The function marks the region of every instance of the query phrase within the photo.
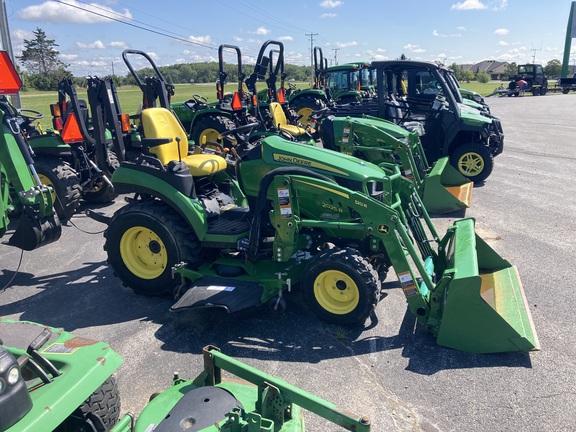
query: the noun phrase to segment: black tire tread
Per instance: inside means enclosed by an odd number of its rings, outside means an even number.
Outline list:
[[[197,146],[201,145],[200,141],[200,137],[206,129],[213,129],[221,133],[229,131],[234,129],[237,127],[232,120],[224,116],[214,115],[208,115],[203,117],[196,123],[192,126],[192,129],[190,134],[192,139]],[[227,140],[224,141],[228,142]]]
[[[177,246],[179,253],[176,261],[186,261],[190,267],[195,268],[199,266],[202,261],[200,244],[195,235],[180,215],[176,212],[167,204],[157,200],[147,200],[143,201],[133,202],[123,207],[115,213],[107,229],[104,234],[105,240],[104,249],[108,254],[107,263],[112,266],[114,275],[122,280],[123,285],[130,288],[137,294],[154,295],[161,295],[172,292],[172,289],[180,282],[175,279],[170,283],[165,284],[160,288],[152,292],[142,288],[139,284],[134,281],[123,280],[121,276],[121,271],[114,265],[125,265],[122,263],[116,264],[110,258],[111,241],[110,236],[110,230],[118,219],[124,217],[127,213],[129,218],[134,216],[130,214],[144,213],[154,218],[169,230]],[[170,266],[178,262],[174,262]]]
[[[114,376],[111,376],[96,390],[88,398],[79,408],[83,415],[93,414],[102,419],[105,425],[108,429],[115,425],[119,419],[121,404],[120,395],[116,380]]]
[[[82,194],[82,190],[79,177],[75,170],[66,162],[59,158],[52,156],[39,155],[35,157],[34,164],[36,171],[40,174],[45,176],[52,182],[56,196],[56,201],[54,204],[55,209],[61,221],[69,220],[80,205],[80,201]]]
[[[312,310],[322,319],[335,324],[352,325],[362,323],[372,314],[378,302],[381,286],[378,274],[369,261],[353,248],[330,248],[322,251],[311,260],[304,271],[303,282],[303,293],[306,300]],[[369,288],[364,292],[360,291],[361,298],[359,304],[355,310],[345,315],[335,315],[323,309],[315,299],[313,283],[315,279],[311,273],[317,272],[317,268],[327,265],[333,267],[336,265],[342,265],[348,267],[352,276],[356,276],[357,281]]]

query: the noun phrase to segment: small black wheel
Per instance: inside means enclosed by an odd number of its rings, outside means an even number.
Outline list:
[[[286,300],[282,297],[275,296],[267,302],[270,309],[271,310],[275,312],[284,313],[287,307]]]
[[[80,179],[76,171],[66,162],[59,158],[53,156],[37,155],[34,159],[34,165],[42,184],[52,187],[54,207],[60,220],[63,221],[70,219],[79,206],[82,193],[82,188],[80,183]]]
[[[108,255],[108,262],[114,270],[114,274],[122,280],[123,284],[133,289],[137,294],[152,295],[162,295],[172,292],[180,282],[177,278],[172,278],[172,267],[185,260],[191,268],[195,268],[200,264],[202,253],[200,245],[193,231],[180,215],[165,203],[155,200],[148,200],[129,203],[115,213],[104,235],[106,240],[104,247]]]
[[[93,189],[85,189],[83,197],[85,201],[93,203],[105,203],[112,202],[118,195],[112,184],[100,178],[93,183]],[[115,153],[109,150],[109,153],[110,166],[108,168],[110,172],[114,172],[116,168],[118,168],[120,164]]]
[[[302,280],[303,295],[312,310],[316,313],[318,317],[328,322],[345,325],[363,323],[371,314],[375,308],[378,301],[381,285],[377,274],[370,262],[354,249],[348,248],[331,248],[323,251],[314,257],[307,266],[304,272]]]
[[[97,423],[100,427],[104,426],[105,430],[110,430],[118,421],[121,407],[119,390],[114,376],[110,376],[98,389],[94,391],[84,403],[77,409],[60,425],[56,429],[56,431],[82,431],[101,430],[97,427]]]
[[[460,173],[475,183],[479,183],[487,179],[493,169],[494,163],[494,159],[487,146],[480,143],[468,143],[463,145],[458,146],[450,156],[450,162]]]

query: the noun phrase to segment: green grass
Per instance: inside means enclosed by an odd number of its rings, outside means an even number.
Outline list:
[[[50,105],[58,102],[58,94],[56,91],[50,92],[30,91],[20,93],[22,108],[38,111],[44,114],[44,118],[40,122],[43,129],[52,128],[52,119],[50,113]],[[175,93],[172,98],[172,102],[181,102],[190,99],[192,95],[197,94],[206,98],[210,102],[216,101],[216,89],[215,84],[175,84]],[[139,87],[135,86],[124,86],[116,89],[123,113],[135,114],[142,103],[142,93]],[[87,99],[86,89],[82,88],[76,88],[77,94],[80,99]],[[225,91],[234,91],[237,85],[233,83],[225,87]],[[303,88],[309,87],[309,83],[295,83],[298,87]],[[258,90],[265,88],[265,83],[259,83]]]

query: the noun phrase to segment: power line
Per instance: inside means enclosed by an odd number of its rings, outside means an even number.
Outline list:
[[[54,0],[55,2],[78,9],[83,11],[89,13],[123,24],[146,31],[180,41],[194,45],[215,50],[217,49],[217,47],[192,41],[181,36],[173,36],[163,32],[154,30],[119,19],[115,18],[111,16],[99,13],[76,5],[70,4],[60,0]],[[113,11],[112,13],[119,15]],[[109,13],[111,11],[105,10]]]

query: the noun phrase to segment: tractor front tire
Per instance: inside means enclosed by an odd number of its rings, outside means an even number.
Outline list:
[[[331,248],[323,251],[314,257],[306,267],[302,279],[303,295],[310,307],[320,319],[331,323],[343,325],[352,325],[362,323],[371,315],[377,304],[380,292],[380,282],[377,274],[370,262],[355,250],[350,248]]]
[[[223,116],[218,116],[208,115],[199,119],[197,123],[193,124],[191,132],[191,138],[194,142],[196,146],[201,146],[205,143],[214,142],[225,145],[230,142],[225,139],[218,139],[219,134],[236,128],[234,122],[228,118]]]
[[[73,412],[71,416],[64,421],[56,430],[57,432],[72,431],[88,431],[97,430],[95,423],[101,423],[105,428],[105,430],[110,430],[118,421],[120,414],[120,396],[118,387],[115,379],[112,375],[97,389],[84,402],[80,407]]]
[[[296,98],[289,102],[289,108],[295,111],[299,120],[302,125],[308,125],[311,123],[308,119],[314,111],[320,110],[326,108],[325,102],[321,99],[311,96],[301,96]]]
[[[106,240],[104,247],[108,255],[108,262],[114,270],[114,274],[121,279],[124,285],[130,287],[138,294],[157,296],[171,293],[180,280],[172,278],[172,267],[185,260],[193,269],[201,263],[201,248],[196,236],[181,216],[165,203],[158,201],[139,201],[127,204],[114,215],[104,235]]]
[[[77,173],[69,164],[58,157],[39,155],[34,158],[34,165],[42,184],[52,187],[54,207],[60,220],[63,221],[70,219],[79,206],[82,193],[82,189],[80,183],[80,179]]]
[[[487,179],[493,170],[494,162],[494,158],[487,147],[481,143],[467,143],[456,148],[450,156],[450,162],[459,172],[470,180],[475,183],[480,183]]]
[[[110,184],[101,179],[94,183],[95,188],[91,190],[85,192],[83,197],[85,201],[93,203],[105,203],[112,202],[118,195],[115,191],[114,187]],[[113,173],[120,164],[116,155],[116,154],[109,150],[109,155],[110,165],[108,169]]]

